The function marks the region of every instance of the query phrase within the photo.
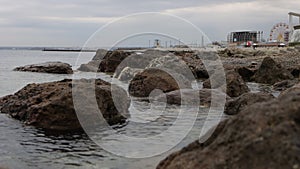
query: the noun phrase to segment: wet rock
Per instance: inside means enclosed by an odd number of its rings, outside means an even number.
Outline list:
[[[275,62],[271,57],[265,57],[261,65],[255,74],[253,78],[254,81],[258,83],[272,84],[285,80],[290,80],[294,78],[292,74],[280,64]]]
[[[178,51],[173,53],[177,56],[179,56],[180,59],[185,62],[185,63],[190,69],[194,75],[195,78],[198,79],[205,79],[209,78],[208,72],[203,62],[204,61],[214,61],[218,59],[218,57],[217,53],[212,51],[210,52],[193,52],[195,51],[189,52],[182,51]]]
[[[226,100],[230,99],[229,98],[226,94],[218,90],[212,89],[204,89],[200,90],[188,89],[184,89],[182,90],[178,90],[167,93],[162,96],[160,96],[156,99],[159,101],[164,101],[164,97],[166,97],[168,105],[169,104],[182,105],[182,102],[185,106],[190,104],[194,105],[198,103],[201,106],[207,107],[214,106],[214,107],[219,106],[224,106]],[[212,93],[214,96],[215,101],[214,105],[211,105],[212,99]]]
[[[253,69],[254,68],[242,67],[239,67],[235,68],[235,69],[243,79],[244,81],[249,82],[250,82],[252,78],[257,70],[255,68]]]
[[[298,80],[285,80],[274,84],[273,87],[273,89],[279,91],[283,91],[294,86],[295,85],[300,81]]]
[[[271,100],[275,98],[272,94],[261,92],[259,93],[246,93],[236,98],[229,100],[226,104],[224,113],[228,115],[235,115],[242,111],[243,110],[248,106],[252,105],[256,103],[266,102]]]
[[[185,61],[181,58],[171,53],[166,54],[168,55],[163,56],[153,59],[150,63],[146,68],[147,69],[152,68],[161,69],[170,70],[179,74],[190,80],[195,80],[195,78],[191,69]]]
[[[215,89],[220,87],[225,89],[225,82],[226,84],[226,92],[228,96],[233,97],[237,97],[241,95],[250,91],[248,87],[240,75],[236,72],[232,70],[226,72],[226,82],[224,81],[225,79],[221,79],[223,78],[214,74],[213,74],[211,78],[205,81],[204,80],[203,87],[206,88],[210,88]],[[211,80],[215,81],[213,82],[214,86],[211,86]]]
[[[30,84],[14,94],[0,98],[0,109],[1,113],[8,114],[14,118],[22,121],[26,124],[35,126],[39,128],[50,130],[68,131],[71,130],[81,130],[81,126],[78,120],[73,103],[73,97],[74,95],[82,101],[82,106],[78,107],[85,112],[85,119],[92,125],[98,115],[96,110],[100,110],[108,124],[112,125],[124,123],[128,114],[129,103],[126,92],[120,88],[101,80],[88,80],[84,79],[72,81],[67,79],[62,81],[39,84]],[[72,85],[77,90],[72,96]],[[118,100],[118,107],[115,106],[114,100]],[[113,101],[112,92],[117,93]],[[96,106],[91,104],[96,100]],[[92,96],[96,94],[96,99]],[[90,87],[94,85],[94,89]]]
[[[288,69],[294,77],[295,78],[300,78],[300,66],[292,66],[294,67],[288,68]]]
[[[150,68],[151,69],[147,69],[142,72],[137,74],[130,83],[129,86],[129,91],[130,95],[137,97],[148,97],[151,92],[156,89],[160,90],[165,93],[181,89],[186,89],[191,88],[191,82],[188,80],[183,76],[174,72],[172,74],[168,74],[171,73],[160,69]]]
[[[133,79],[134,76],[138,73],[142,72],[143,70],[144,69],[139,69],[135,68],[125,67],[122,71],[118,77],[119,80],[124,82],[128,82],[129,80]]]
[[[99,70],[99,72],[104,72],[109,73],[107,72],[114,73],[121,62],[131,54],[131,52],[128,52],[116,50],[117,51],[109,52],[105,55],[103,59],[100,63]]]
[[[28,65],[15,68],[14,71],[18,71],[33,72],[45,73],[62,74],[73,74],[72,66],[70,64],[59,62],[44,62],[46,63],[36,64]]]
[[[144,70],[154,60],[165,56],[169,54],[169,52],[168,51],[164,51],[149,49],[151,50],[146,50],[145,52],[139,53],[134,53],[129,56],[123,60],[119,66],[117,68],[114,75],[115,77],[119,77],[121,72],[126,68],[130,68],[131,70],[135,70],[139,69]]]
[[[78,69],[79,71],[90,72],[98,72],[99,67],[100,63],[104,57],[108,52],[107,50],[102,49],[98,49],[95,56],[94,56],[90,62],[86,64],[82,64]]]
[[[298,88],[292,92],[288,92],[277,99],[261,103],[257,103],[244,109],[239,114],[228,119],[220,123],[210,138],[204,144],[197,141],[184,148],[178,152],[176,152],[169,156],[158,165],[156,169],[193,169],[198,168],[213,169],[217,168],[244,169],[253,169],[251,168],[265,169],[278,168],[283,169],[298,168],[300,165],[300,146],[299,148],[300,140],[300,89]]]

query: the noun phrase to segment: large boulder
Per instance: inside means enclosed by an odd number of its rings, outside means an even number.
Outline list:
[[[203,62],[203,61],[208,60],[214,60],[214,61],[218,59],[217,53],[213,52],[203,52],[185,51],[177,51],[173,53],[177,56],[178,56],[181,61],[185,62],[184,64],[189,67],[195,78],[200,79],[205,79],[209,78],[208,72]]]
[[[124,59],[118,66],[114,74],[114,77],[118,78],[121,76],[121,72],[123,72],[125,68],[126,69],[128,69],[124,72],[126,72],[130,69],[130,72],[136,72],[133,70],[144,70],[151,62],[151,61],[161,57],[163,57],[169,54],[169,52],[167,51],[163,51],[150,49],[143,52],[137,52],[132,54]],[[128,73],[124,73],[126,74]]]
[[[177,73],[182,75],[188,79],[193,80],[195,79],[191,69],[185,61],[178,56],[173,55],[175,54],[169,53],[163,56],[159,57],[158,57],[152,60],[146,68],[146,69],[153,68],[164,69],[168,69],[173,71]]]
[[[169,156],[158,165],[156,169],[193,169],[197,168],[214,169],[219,168],[242,169],[270,169],[277,168],[284,169],[299,168],[300,164],[300,113],[300,88],[292,90],[294,92],[288,92],[279,98],[267,102],[257,103],[245,109],[238,114],[220,123],[210,138],[204,144],[197,141],[177,152]]]
[[[81,130],[81,126],[78,120],[73,103],[72,86],[77,88],[76,97],[81,99],[84,104],[80,107],[85,110],[90,110],[86,114],[86,120],[93,120],[96,115],[96,110],[91,108],[93,105],[90,105],[93,99],[93,92],[96,96],[96,99],[98,106],[94,106],[95,107],[100,110],[104,118],[108,124],[113,125],[125,122],[128,111],[129,103],[126,92],[120,88],[101,80],[87,80],[85,79],[72,81],[67,79],[62,81],[39,84],[30,84],[14,94],[0,98],[0,109],[1,113],[8,114],[14,118],[22,121],[26,124],[35,126],[39,128],[50,130],[68,131],[69,130]],[[116,107],[112,95],[113,90],[117,91],[113,93],[118,93],[116,97],[122,108]],[[95,86],[95,90],[91,90],[88,86],[93,85]],[[89,85],[83,85],[85,84],[91,84]]]
[[[229,100],[226,104],[224,113],[228,115],[236,115],[247,107],[256,103],[264,102],[269,101],[275,98],[272,94],[261,92],[257,93],[246,93],[236,98]]]
[[[253,80],[258,83],[271,84],[285,80],[290,80],[294,78],[292,74],[284,67],[279,63],[277,63],[270,57],[265,57],[261,65],[253,77]]]
[[[224,84],[223,85],[222,77],[214,74],[208,79],[205,82],[204,80],[203,87],[206,88],[210,88],[215,89],[221,87],[221,88],[225,88],[225,85],[226,85],[226,92],[228,96],[233,97],[237,97],[241,95],[250,91],[248,87],[242,78],[236,71],[232,70],[228,71],[227,70],[225,77],[226,75],[226,84]],[[214,86],[211,86],[211,79],[213,82]]]
[[[118,78],[118,80],[125,82],[127,82],[131,80],[136,74],[141,72],[144,70],[142,69],[135,68],[125,67],[121,72],[117,78]]]
[[[249,67],[243,66],[239,66],[241,67],[236,67],[235,70],[236,71],[238,72],[241,77],[242,77],[245,82],[250,82],[255,73],[256,73],[257,69]]]
[[[117,50],[115,51],[109,52],[105,55],[103,59],[100,63],[99,68],[99,72],[114,73],[121,62],[131,54],[131,52],[127,52],[119,50]]]
[[[35,64],[18,67],[14,69],[14,71],[18,71],[33,72],[45,73],[62,74],[73,74],[72,66],[70,64],[59,62],[44,62],[46,63]]]
[[[135,97],[148,97],[152,91],[156,89],[160,90],[165,93],[181,89],[185,89],[192,88],[191,86],[191,82],[188,80],[183,76],[179,74],[174,73],[172,75],[165,71],[160,69],[152,68],[148,68],[150,69],[145,69],[143,72],[136,74],[134,78],[132,80],[129,85],[129,94]]]
[[[85,64],[81,64],[79,68],[78,69],[79,71],[88,72],[98,72],[99,67],[100,63],[104,57],[108,52],[107,50],[102,49],[98,49],[95,55],[90,62],[89,62]]]

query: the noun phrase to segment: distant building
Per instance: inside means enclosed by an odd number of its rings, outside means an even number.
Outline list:
[[[262,37],[263,33],[262,31],[237,31],[229,33],[229,34],[227,39],[229,44],[233,44],[234,43],[238,45],[245,44],[250,41],[253,42],[261,42]]]
[[[299,44],[300,40],[300,14],[298,13],[291,12],[287,14],[289,15],[290,34],[290,42],[293,43],[298,42]],[[294,24],[293,19],[295,16],[298,20],[299,21],[295,23]]]

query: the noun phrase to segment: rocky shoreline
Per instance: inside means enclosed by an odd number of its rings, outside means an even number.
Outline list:
[[[125,124],[129,116],[130,97],[147,98],[154,96],[156,100],[166,101],[166,103],[180,105],[183,95],[189,104],[199,100],[199,106],[211,107],[213,93],[218,98],[224,98],[226,102],[224,113],[230,117],[219,124],[212,137],[203,143],[196,141],[183,149],[170,155],[158,165],[157,169],[227,168],[233,169],[264,168],[300,168],[300,85],[299,81],[300,69],[300,50],[296,48],[284,48],[279,50],[259,49],[227,49],[216,52],[182,51],[169,51],[149,50],[141,52],[115,51],[98,50],[91,62],[80,65],[79,71],[108,73],[124,83],[128,83],[129,97],[124,89],[99,79],[84,79],[74,80],[66,79],[61,81],[38,84],[29,84],[14,94],[0,98],[0,112],[11,116],[27,125],[31,125],[45,130],[64,131],[81,131],[82,128],[75,111],[72,89],[76,88],[76,97],[81,98],[84,106],[79,108],[86,113],[86,120],[93,125],[97,110],[90,103],[94,92],[96,96],[97,109],[101,111],[104,118],[109,125]],[[58,62],[51,62],[15,68],[16,71],[29,71],[34,72],[71,74],[73,71],[70,65]],[[248,82],[261,83],[270,85],[273,89],[282,92],[277,99],[272,94],[264,92],[251,93],[247,85]],[[193,89],[193,80],[203,80],[203,88],[198,90]],[[219,54],[223,67],[217,66]],[[191,97],[195,93],[199,94],[200,99]],[[81,84],[95,85],[95,90],[91,90],[90,86]],[[113,98],[112,91],[118,94],[117,98]],[[119,105],[115,105],[114,99],[118,99]],[[224,78],[219,76],[220,71],[224,73]],[[206,71],[206,65],[213,69]]]

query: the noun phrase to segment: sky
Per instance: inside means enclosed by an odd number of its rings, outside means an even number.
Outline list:
[[[153,0],[149,1],[131,0],[25,0],[0,0],[0,46],[83,46],[92,35],[103,26],[119,18],[136,13],[149,12],[159,12],[176,16],[184,19],[192,23],[198,28],[212,41],[216,41],[225,40],[229,32],[237,30],[249,30],[264,31],[264,38],[268,39],[271,29],[276,23],[283,22],[288,23],[288,12],[294,11],[300,13],[300,0],[204,0]],[[167,19],[159,19],[154,22],[145,23],[148,18],[139,17],[128,22],[119,22],[117,29],[108,34],[113,35],[130,29],[129,23],[134,27],[145,27],[151,31],[151,28],[171,26],[168,28],[173,31],[185,31],[180,26],[179,21],[177,26],[170,24]],[[195,42],[197,40],[186,38],[189,43]],[[104,42],[109,39],[100,39]],[[123,24],[128,25],[123,27]]]

